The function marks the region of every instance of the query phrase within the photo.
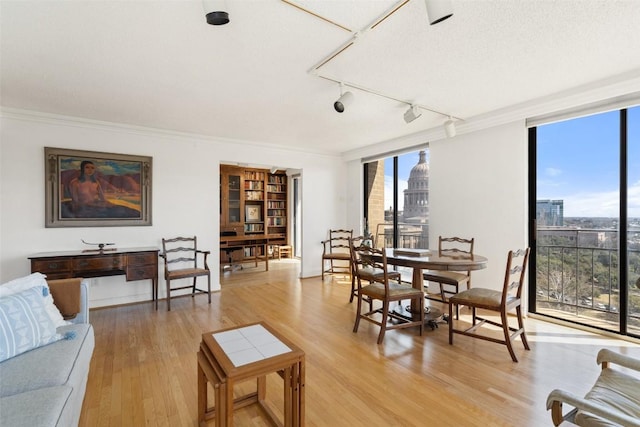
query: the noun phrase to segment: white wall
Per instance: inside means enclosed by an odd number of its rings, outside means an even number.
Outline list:
[[[483,130],[449,139],[444,139],[430,143],[429,153],[430,157],[430,247],[437,247],[438,235],[475,237],[474,251],[487,257],[489,261],[487,268],[473,273],[472,280],[473,285],[498,289],[502,287],[507,254],[510,249],[527,247],[527,131],[523,120],[513,123]]]
[[[13,114],[0,117],[0,283],[30,273],[29,255],[40,252],[86,249],[80,241],[115,242],[117,247],[160,246],[162,237],[197,234],[200,248],[212,250],[209,266],[215,272],[219,271],[219,162],[237,162],[302,170],[303,231],[301,277],[320,275],[321,241],[330,227],[346,223],[346,192],[345,183],[346,165],[337,157],[297,152],[259,145],[207,139],[158,131],[35,114]],[[44,228],[44,150],[45,146],[63,148],[153,156],[152,227],[135,227],[49,228]],[[125,282],[124,276],[91,279],[91,307],[149,300],[151,295],[149,281]],[[219,290],[219,277],[216,272],[212,277],[212,285]],[[160,297],[165,295],[161,278]]]
[[[475,237],[475,252],[489,258],[488,268],[473,273],[472,284],[501,290],[507,253],[511,249],[524,248],[527,244],[527,133],[524,121],[518,121],[509,124],[465,134],[457,137],[437,140],[429,143],[430,168],[429,223],[430,247],[437,247],[438,235]],[[359,160],[353,160],[348,163],[349,177],[360,176],[359,180],[349,180],[349,198],[357,197],[362,198],[362,166]],[[348,214],[350,224],[358,224],[363,211],[350,199]]]

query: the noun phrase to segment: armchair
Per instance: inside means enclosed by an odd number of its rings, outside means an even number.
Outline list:
[[[321,274],[323,281],[325,273],[333,274],[338,273],[345,273],[351,276],[351,267],[350,240],[353,236],[353,230],[338,229],[329,231],[329,239],[322,241],[323,247]],[[327,261],[329,265],[326,267]]]
[[[197,249],[197,238],[195,237],[178,237],[170,239],[162,238],[162,253],[158,255],[164,259],[164,268],[165,272],[167,308],[170,312],[171,291],[191,288],[193,297],[196,291],[208,294],[208,303],[211,304],[211,277],[209,268],[207,262],[207,257],[210,252]],[[184,286],[172,287],[171,280],[192,278],[192,284]],[[203,276],[207,277],[207,291],[196,288],[196,282],[197,278]],[[198,255],[203,256],[203,264],[199,268]]]
[[[558,426],[566,420],[580,426],[605,426],[618,425],[630,427],[640,427],[640,378],[612,368],[609,364],[615,364],[640,373],[640,360],[616,353],[607,349],[601,349],[597,356],[597,363],[603,367],[600,375],[591,389],[583,399],[569,392],[557,389],[553,390],[547,398],[547,410],[551,410],[553,425]],[[572,410],[563,415],[563,403],[573,406]]]

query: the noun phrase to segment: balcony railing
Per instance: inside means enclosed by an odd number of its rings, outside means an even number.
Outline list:
[[[404,248],[421,249],[428,249],[429,245],[428,224],[424,223],[398,223],[398,247]],[[393,223],[387,222],[376,225],[375,242],[376,247],[393,247]]]
[[[610,229],[578,229],[558,227],[542,227],[538,229],[536,263],[536,311],[552,315],[551,310],[559,317],[573,316],[583,318],[578,322],[589,324],[599,322],[619,324],[619,297],[620,291],[618,273],[618,231]],[[640,276],[640,229],[628,232],[628,259],[630,267],[628,271],[628,327],[640,332],[640,289],[635,285]]]

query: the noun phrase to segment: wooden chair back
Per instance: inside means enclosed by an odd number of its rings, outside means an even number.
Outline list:
[[[334,253],[339,252],[341,253],[350,251],[349,241],[353,236],[353,230],[338,229],[336,230],[329,230],[329,239],[325,241],[326,243],[327,253]]]
[[[530,248],[509,251],[506,267],[502,295],[501,307],[503,310],[508,307],[511,300],[521,300],[529,254]]]
[[[464,257],[473,255],[474,245],[474,238],[469,239],[457,237],[445,237],[439,236],[438,251],[440,256]]]
[[[198,251],[197,246],[197,236],[191,237],[179,237],[167,239],[163,238],[162,241],[162,253],[161,255],[164,259],[165,270],[166,272],[178,269],[191,268],[198,269],[198,259],[197,255]],[[205,260],[205,264],[202,268],[209,270]]]
[[[376,282],[384,284],[385,288],[385,294],[388,293],[389,285],[389,273],[385,248],[376,248],[362,244],[358,246],[354,246],[355,259],[354,263],[355,273],[360,285],[361,280],[365,280],[371,282]]]

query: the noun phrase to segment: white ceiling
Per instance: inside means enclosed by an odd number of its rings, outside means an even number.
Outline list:
[[[320,78],[309,71],[402,2],[387,0],[299,0],[294,3],[341,26],[335,25],[280,0],[226,0],[231,23],[220,27],[206,25],[202,0],[161,1],[5,1],[0,1],[1,38],[1,105],[4,111],[29,110],[242,141],[258,142],[317,152],[342,153],[440,127],[449,115],[459,118],[462,126],[477,118],[577,88],[590,88],[640,75],[640,0],[453,0],[454,16],[439,24],[429,27],[424,0],[411,0],[318,70]],[[344,81],[392,97],[396,101],[351,88],[356,100],[342,115],[335,112],[332,105],[339,95],[339,85],[325,78]],[[413,102],[444,114],[425,112],[409,125],[402,118],[408,106],[396,100]]]

